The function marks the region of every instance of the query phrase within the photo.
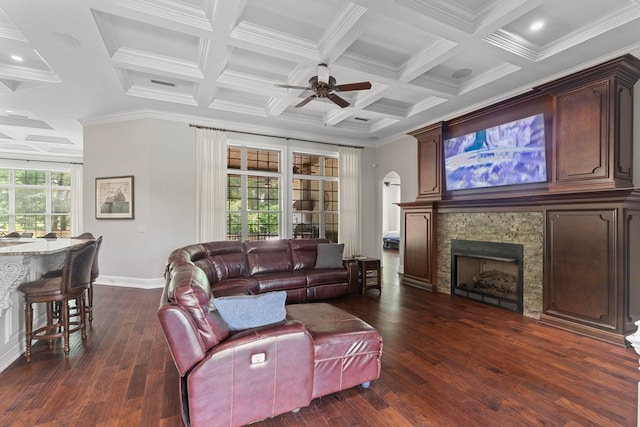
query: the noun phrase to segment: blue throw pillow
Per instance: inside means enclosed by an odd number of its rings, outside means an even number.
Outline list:
[[[212,298],[212,304],[218,311],[223,319],[227,324],[230,330],[235,331],[268,325],[285,320],[286,314],[285,303],[287,295],[285,291],[276,291],[257,295],[244,295]]]
[[[344,244],[320,243],[317,246],[317,254],[315,268],[318,269],[331,269],[343,267],[343,258]]]

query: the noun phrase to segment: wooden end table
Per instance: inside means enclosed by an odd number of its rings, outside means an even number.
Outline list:
[[[381,294],[381,268],[380,259],[367,257],[365,258],[361,258],[355,259],[359,267],[359,272],[362,282],[362,294],[364,295],[370,289],[378,289]]]

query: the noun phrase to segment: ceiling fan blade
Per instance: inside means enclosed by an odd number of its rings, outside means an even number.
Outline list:
[[[274,86],[276,87],[294,89],[299,89],[303,90],[305,89],[309,89],[309,87],[305,86],[288,85],[284,84],[275,84]]]
[[[304,106],[316,97],[316,95],[315,94],[306,98],[296,105],[295,104],[295,108],[299,108]]]
[[[369,82],[359,82],[357,83],[352,83],[337,85],[333,88],[337,91],[346,92],[344,91],[366,90],[371,89],[371,83]]]
[[[350,105],[350,103],[345,100],[334,93],[330,93],[332,94],[327,95],[327,98],[342,108],[344,108]]]

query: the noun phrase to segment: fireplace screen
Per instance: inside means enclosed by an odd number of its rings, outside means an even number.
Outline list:
[[[504,243],[457,240],[452,240],[452,289],[452,294],[469,298],[509,310],[522,313],[522,269],[523,245]]]

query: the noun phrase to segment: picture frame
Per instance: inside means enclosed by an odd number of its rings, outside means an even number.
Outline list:
[[[127,176],[107,177],[95,178],[95,184],[96,200],[95,213],[96,219],[134,219],[134,175]]]

